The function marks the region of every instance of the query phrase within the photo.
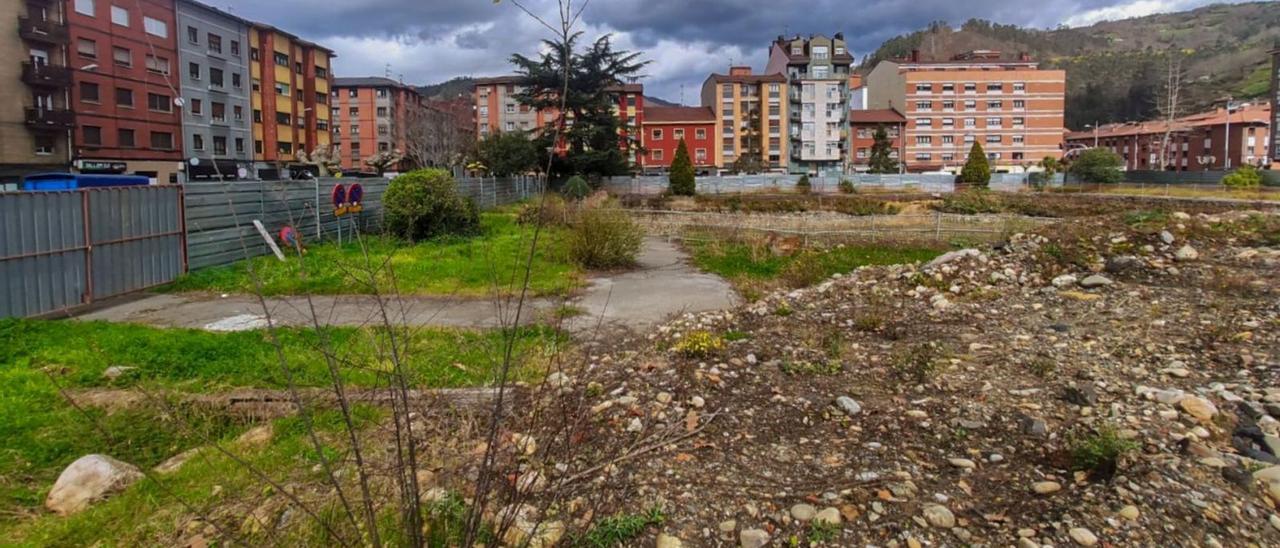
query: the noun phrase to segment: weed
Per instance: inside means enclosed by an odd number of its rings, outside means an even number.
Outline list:
[[[721,337],[727,342],[732,342],[749,339],[750,338],[750,334],[740,331],[734,330],[730,330],[725,332]]]
[[[702,358],[711,355],[721,350],[725,347],[724,339],[705,330],[696,330],[688,333],[677,342],[671,349],[687,357]]]
[[[931,344],[917,344],[910,347],[896,359],[893,366],[896,372],[903,378],[919,383],[927,382],[937,376],[943,368],[944,354],[940,349]]]
[[[1149,227],[1158,225],[1162,225],[1168,221],[1169,215],[1166,211],[1160,210],[1143,210],[1126,213],[1124,216],[1124,222],[1129,225],[1135,227]]]
[[[1036,357],[1026,364],[1028,370],[1035,375],[1041,378],[1046,378],[1055,371],[1056,365],[1054,361],[1048,358],[1042,357]]]
[[[589,531],[573,545],[595,548],[609,548],[625,545],[639,536],[650,526],[659,526],[666,522],[666,516],[662,507],[656,505],[639,514],[618,514],[602,519]]]
[[[832,542],[839,536],[840,528],[838,525],[824,521],[811,521],[808,532],[806,536],[808,541],[812,544]]]
[[[626,213],[616,209],[589,209],[579,214],[579,218],[571,230],[568,241],[570,254],[576,263],[586,268],[611,268],[628,267],[634,264],[643,242],[644,230]]]
[[[874,313],[867,313],[854,319],[854,325],[855,329],[865,332],[875,332],[881,330],[885,324],[884,318]]]
[[[1092,473],[1109,475],[1114,472],[1119,458],[1139,447],[1136,442],[1121,438],[1115,428],[1105,425],[1092,432],[1073,436],[1070,442],[1070,447],[1073,469],[1087,471]]]
[[[840,361],[834,360],[829,360],[818,362],[804,360],[788,361],[781,362],[780,367],[781,371],[789,375],[819,375],[823,376],[832,375],[839,373],[843,367]]]
[[[934,207],[939,211],[950,213],[969,214],[998,213],[1005,210],[998,195],[989,191],[977,190],[968,190],[966,191],[950,193],[944,197],[941,204]]]
[[[775,309],[774,314],[781,317],[786,317],[791,316],[793,312],[788,303],[783,302],[779,304]]]
[[[568,304],[564,304],[557,307],[553,310],[553,314],[556,319],[567,319],[581,316],[586,314],[586,310],[580,307]]]

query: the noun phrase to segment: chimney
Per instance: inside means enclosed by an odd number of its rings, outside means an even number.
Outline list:
[[[920,62],[920,49],[912,49],[910,55],[910,61],[914,63]]]
[[[748,76],[752,74],[752,70],[750,66],[738,66],[730,66],[730,76]]]

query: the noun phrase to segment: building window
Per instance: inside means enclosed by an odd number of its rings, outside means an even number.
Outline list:
[[[213,136],[213,151],[214,155],[227,155],[227,142],[225,136]]]
[[[997,117],[996,117],[986,119],[986,126],[990,128],[997,128],[1002,127],[1002,119]]]
[[[380,88],[376,89],[376,97],[380,98],[384,98],[388,97],[388,90],[385,88]]]
[[[931,154],[927,153],[917,153],[915,156],[915,160],[920,161],[931,161]]]
[[[232,86],[238,89],[242,87],[242,79],[240,73],[232,73]]]
[[[941,87],[943,93],[954,93],[955,87],[953,83],[944,83]]]
[[[1025,100],[1013,100],[1013,108],[1016,110],[1021,110],[1025,109]]]
[[[941,138],[941,144],[954,144],[954,135],[942,135]]]
[[[350,127],[350,135],[359,135],[360,133],[360,126],[353,123]]]
[[[651,159],[655,161],[663,161],[663,149],[656,149],[651,151]]]
[[[258,109],[253,109],[253,121],[256,123],[262,123],[263,120],[262,111]]]
[[[918,101],[915,106],[917,110],[922,111],[932,111],[932,101]]]
[[[82,102],[99,103],[100,99],[99,92],[99,88],[98,84],[90,82],[80,82],[80,97]]]
[[[505,105],[505,112],[508,114],[514,114],[515,112],[515,105],[511,103],[509,103]]]
[[[928,118],[916,118],[916,127],[932,127],[932,119]]]
[[[201,80],[201,69],[199,64],[190,61],[189,66],[189,78],[196,81]]]
[[[290,89],[288,85],[283,83],[277,82],[275,85],[275,90],[277,94],[288,97],[290,94]]]
[[[348,88],[348,97],[351,98],[357,98],[358,96],[358,89],[354,88],[350,88],[349,90]]]
[[[113,47],[113,60],[116,65],[124,67],[132,67],[132,59],[130,49],[116,46],[118,47]]]
[[[230,52],[232,55],[239,56],[241,52],[240,47],[240,43],[236,40],[230,40]]]
[[[197,133],[192,135],[192,148],[195,150],[204,150],[204,139],[202,134]]]
[[[95,59],[97,56],[96,42],[90,39],[80,38],[77,42],[77,53],[82,57],[91,59]]]
[[[651,132],[651,139],[655,141],[659,141],[663,139],[663,129],[653,129]]]
[[[696,128],[695,131],[695,139],[702,140],[707,138],[707,132],[705,128]]]
[[[74,9],[77,13],[88,16],[93,17],[95,16],[95,0],[75,0],[74,5]]]
[[[244,139],[239,137],[235,139],[235,151],[238,153],[242,153],[245,151],[244,144]]]
[[[173,134],[168,132],[152,132],[150,135],[151,148],[162,150],[169,150],[173,149]]]
[[[148,93],[148,108],[154,111],[167,112],[171,112],[170,100],[170,96],[152,93]]]
[[[673,139],[680,140],[684,139],[685,135],[684,129],[680,128],[676,128],[678,129],[673,129]]]
[[[82,139],[85,145],[99,146],[102,144],[101,131],[101,127],[95,126],[86,126],[88,125],[82,127]]]
[[[291,124],[292,119],[290,113],[280,112],[276,112],[276,120],[277,124],[283,125],[287,125]]]
[[[216,53],[222,53],[222,41],[220,35],[210,33],[207,35],[208,45],[208,51]]]
[[[964,91],[967,93],[975,93],[977,89],[976,83],[970,82],[964,84]]]
[[[260,59],[260,53],[258,48],[251,47],[250,52],[250,59],[256,61]],[[258,150],[259,154],[262,150]],[[258,147],[259,149],[262,147]]]
[[[224,86],[224,74],[221,69],[210,67],[209,73],[210,75],[210,86],[220,88]]]
[[[211,120],[218,122],[225,122],[226,118],[225,108],[225,104],[218,102],[211,102]]]
[[[199,116],[203,114],[203,101],[197,98],[193,98],[190,102],[189,110],[192,115]]]
[[[915,89],[917,93],[932,93],[932,85],[925,83],[919,83],[915,85]]]
[[[264,150],[264,146],[262,140],[255,140],[254,145],[255,153],[262,154]]]
[[[829,50],[827,46],[813,46],[811,49],[812,54],[812,58],[816,60],[822,60],[829,59]]]
[[[294,62],[294,67],[296,74],[302,75],[303,74],[303,70],[302,63],[300,62]]]
[[[116,104],[118,107],[133,108],[133,94],[131,89],[118,87],[116,89]]]
[[[167,38],[167,23],[163,21],[149,17],[144,16],[144,28],[147,33],[162,38]]]
[[[187,26],[187,33],[188,41],[192,44],[199,44],[199,33],[197,28],[193,26]]]
[[[148,55],[146,61],[146,67],[148,71],[155,73],[166,75],[170,74],[170,68],[169,61],[167,58]]]
[[[986,142],[992,144],[997,144],[1001,143],[1001,135],[987,135],[985,139]]]
[[[1021,144],[1025,143],[1025,136],[1021,135],[1016,135],[1012,136],[1012,142],[1015,144]]]
[[[278,141],[277,146],[278,152],[284,154],[292,154],[293,146],[291,142]]]
[[[1003,83],[987,83],[986,88],[988,93],[1002,93],[1003,89]]]
[[[1027,85],[1023,82],[1017,82],[1012,84],[1012,88],[1015,93],[1024,93]]]
[[[976,100],[966,100],[964,104],[965,110],[969,111],[976,110],[977,106]]]
[[[52,155],[56,149],[56,141],[54,137],[45,135],[37,135],[34,140],[34,152],[36,155],[43,156]]]
[[[113,5],[112,4],[110,11],[111,20],[113,24],[125,27],[129,27],[129,16],[128,12],[125,8]]]
[[[1002,109],[1003,102],[999,100],[989,100],[987,103],[987,110],[998,110]]]
[[[380,125],[377,130],[377,134],[380,136],[385,136],[388,134],[389,130],[387,126]]]
[[[326,68],[317,66],[315,68],[315,74],[316,78],[324,79],[328,77],[328,73]]]
[[[243,121],[243,110],[242,106],[238,105],[233,105],[233,116],[236,121]]]
[[[274,62],[277,66],[281,66],[288,67],[290,63],[288,55],[278,52],[274,52]]]
[[[349,117],[354,118],[358,118],[359,114],[358,107],[352,107],[350,108],[349,109]]]
[[[928,146],[932,144],[932,136],[916,136],[916,144],[921,145]]]
[[[969,128],[976,128],[976,118],[966,118],[964,121],[964,127]]]
[[[376,117],[385,117],[388,115],[388,111],[387,107],[376,107]]]
[[[1025,123],[1025,119],[1021,117],[1013,117],[1012,120],[1012,125],[1015,127],[1022,127]]]

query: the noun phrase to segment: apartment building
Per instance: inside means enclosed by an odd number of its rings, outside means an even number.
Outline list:
[[[1272,59],[1270,95],[1268,99],[1271,106],[1271,116],[1269,130],[1269,136],[1275,136],[1280,135],[1280,43],[1276,48],[1270,51]],[[1270,162],[1275,169],[1280,169],[1280,143],[1280,139],[1273,139],[1269,150]]]
[[[0,183],[15,183],[21,176],[35,172],[64,170],[69,162],[69,135],[74,126],[74,117],[67,105],[67,97],[71,83],[71,72],[66,63],[66,50],[69,35],[66,23],[64,4],[59,0],[12,0],[0,3],[0,20],[18,23],[17,32],[0,34],[0,95],[11,98],[0,103]]]
[[[638,164],[644,171],[665,171],[669,170],[680,142],[684,140],[691,161],[695,168],[715,168],[716,124],[716,115],[710,107],[650,107],[645,108],[643,124],[640,128],[641,144],[644,151]]]
[[[331,59],[335,56],[331,49],[303,40],[278,28],[255,22],[249,28],[249,57],[254,148],[254,163],[259,179],[274,179],[288,174],[280,170],[296,159],[300,150],[309,154],[319,149],[330,150],[332,143],[329,102],[331,90]]]
[[[1126,169],[1184,171],[1231,169],[1246,164],[1264,167],[1269,161],[1267,153],[1273,145],[1268,126],[1275,111],[1269,103],[1254,104],[1232,105],[1230,112],[1225,107],[1176,119],[1170,124],[1164,121],[1156,121],[1110,124],[1086,131],[1073,132],[1067,135],[1067,149],[1071,151],[1097,147],[1110,149],[1122,158]]]
[[[420,115],[424,107],[422,98],[415,88],[388,78],[378,77],[336,78],[333,83],[331,114],[334,141],[337,145],[343,170],[370,171],[364,160],[380,152],[405,151],[410,122]],[[407,159],[393,169],[404,170],[410,168]]]
[[[769,60],[764,73],[785,75],[790,106],[786,111],[790,129],[790,147],[789,170],[793,173],[824,174],[838,174],[844,171],[849,148],[848,121],[849,82],[853,60],[841,32],[833,36],[811,35],[807,38],[796,36],[790,39],[780,36],[771,44]]]
[[[547,110],[537,110],[520,103],[516,96],[522,91],[520,76],[511,75],[477,79],[473,90],[476,118],[477,135],[482,138],[494,133],[515,131],[532,132],[544,127],[554,119],[553,113]]]
[[[961,54],[944,61],[924,61],[916,51],[906,60],[882,61],[867,76],[868,106],[874,109],[897,108],[908,118],[904,159],[907,169],[914,172],[938,170],[959,171],[973,142],[980,142],[995,170],[1018,171],[1048,156],[1062,157],[1065,70],[1042,70],[1024,54],[1013,60],[1003,58],[998,51],[980,50]]]
[[[640,156],[642,137],[639,133],[644,123],[646,116],[646,109],[642,85],[638,83],[627,83],[613,87],[609,90],[616,105],[615,112],[622,126],[619,131],[620,135],[620,146],[626,154],[629,164],[633,166],[639,166],[643,160]]]
[[[875,143],[875,133],[883,127],[891,144],[890,157],[901,162],[905,130],[908,120],[903,114],[895,109],[878,109],[876,110],[851,110],[849,115],[851,138],[849,166],[852,171],[863,172],[869,170],[871,151]]]
[[[787,81],[785,74],[753,74],[750,66],[733,66],[727,74],[712,74],[704,81],[701,91],[701,105],[712,110],[715,126],[713,134],[715,141],[709,164],[721,169],[729,169],[741,155],[759,155],[761,166],[770,171],[785,171],[789,165],[790,153]]]
[[[251,125],[249,38],[251,22],[192,0],[176,0],[178,60],[183,104],[182,113],[182,145],[188,161],[184,167],[187,180],[235,179],[248,177],[253,170],[253,131]]]
[[[144,175],[159,183],[177,182],[183,156],[181,116],[176,100],[181,94],[181,82],[173,73],[178,60],[175,37],[176,25],[174,0],[139,0],[119,4],[104,0],[67,0],[67,19],[71,49],[69,56],[72,79],[69,107],[74,113],[73,152],[74,164],[82,173],[130,173]]]

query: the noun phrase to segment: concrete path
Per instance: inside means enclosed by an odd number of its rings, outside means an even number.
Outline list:
[[[566,302],[586,312],[566,322],[570,331],[585,332],[600,326],[645,329],[681,312],[728,308],[738,303],[738,296],[724,279],[700,272],[687,263],[687,256],[673,244],[657,238],[646,238],[637,269],[616,273],[602,273],[589,277],[589,286]],[[253,295],[179,294],[147,294],[113,303],[78,316],[80,320],[99,320],[226,331],[262,328],[267,324],[261,303]],[[514,314],[515,299],[462,299],[443,297],[404,297],[388,300],[387,312],[394,324],[470,328],[489,328],[510,324]],[[267,298],[267,307],[277,325],[312,326],[312,305],[321,324],[343,326],[382,325],[381,311],[376,301],[370,296],[317,296],[312,297],[310,305],[304,297]],[[563,299],[536,298],[527,300],[521,324],[546,317],[567,301]]]

